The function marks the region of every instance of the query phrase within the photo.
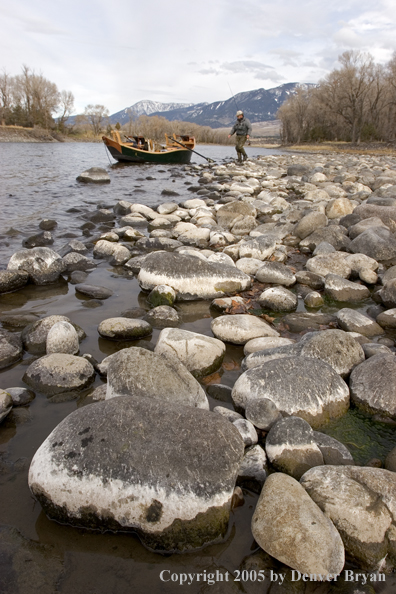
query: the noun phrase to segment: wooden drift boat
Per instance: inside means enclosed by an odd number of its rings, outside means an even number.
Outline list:
[[[113,158],[118,161],[140,163],[156,163],[163,164],[167,163],[178,164],[188,164],[191,159],[192,151],[195,146],[195,137],[184,135],[169,137],[165,134],[166,142],[165,146],[140,136],[127,137],[125,142],[121,141],[121,137],[119,131],[111,131],[112,138],[105,136],[101,137],[103,141]]]

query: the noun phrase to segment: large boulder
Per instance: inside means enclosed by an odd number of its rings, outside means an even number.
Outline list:
[[[396,489],[396,474],[390,471],[376,468],[349,466],[333,466],[329,465],[311,469],[302,476],[301,483],[313,500],[334,524],[341,536],[348,556],[362,569],[374,571],[394,568],[396,560],[396,509],[395,505]]]
[[[310,423],[312,427],[317,428],[331,419],[340,417],[346,412],[349,406],[349,388],[339,375],[325,362],[307,357],[291,356],[284,358],[272,360],[248,370],[239,377],[233,388],[232,397],[236,407],[245,409],[248,400],[265,397],[272,400],[282,414],[298,416]]]
[[[264,320],[255,316],[247,314],[222,315],[212,321],[211,326],[212,331],[216,338],[231,343],[242,345],[255,338],[264,337],[278,337],[279,333],[274,329]]]
[[[215,372],[221,365],[226,351],[225,343],[215,338],[184,330],[169,328],[165,328],[160,334],[155,349],[155,353],[160,354],[167,353],[175,355],[186,367],[194,377],[199,378]]]
[[[252,520],[252,533],[259,546],[277,560],[302,573],[336,577],[342,571],[344,564],[344,548],[340,535],[331,521],[312,500],[296,480],[282,473],[274,473],[267,478],[257,504]]]
[[[60,255],[49,248],[45,247],[38,247],[31,249],[23,249],[13,254],[8,263],[7,270],[12,271],[20,271],[28,273],[30,281],[37,285],[43,285],[52,283],[57,281],[62,273],[65,269],[65,265]]]
[[[234,486],[244,449],[242,439],[234,426],[219,415],[209,412],[137,397],[122,397],[78,409],[60,423],[36,452],[29,470],[29,487],[49,517],[62,523],[93,529],[117,531],[137,531],[145,544],[154,550],[177,551],[197,549],[224,536],[227,527]]]
[[[62,393],[79,391],[89,386],[92,382],[95,375],[95,371],[92,365],[84,358],[68,354],[58,353],[47,355],[36,360],[28,367],[23,377],[23,381],[33,389],[49,396],[57,395]]]
[[[370,413],[379,414],[396,419],[396,357],[392,354],[378,354],[371,357],[359,365],[352,371],[350,379],[350,389],[352,401],[360,408]]]
[[[197,381],[175,355],[164,354],[160,355],[139,347],[132,347],[120,351],[112,357],[107,370],[107,379],[108,377],[106,399],[127,395],[151,399],[158,399],[162,402],[208,409],[209,405],[205,392]]]
[[[209,299],[223,296],[229,293],[233,294],[244,290],[250,287],[251,283],[250,277],[242,272],[234,266],[230,266],[218,263],[213,263],[188,255],[160,251],[148,255],[142,264],[138,278],[140,286],[146,290],[151,290],[158,285],[169,285],[176,291],[178,300]]]

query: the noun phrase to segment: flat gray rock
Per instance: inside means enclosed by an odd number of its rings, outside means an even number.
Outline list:
[[[146,290],[151,290],[158,285],[169,285],[176,291],[178,300],[211,299],[245,290],[251,286],[251,278],[235,267],[216,263],[211,263],[195,257],[177,253],[157,252],[148,255],[142,264],[138,278],[140,286]]]
[[[206,411],[135,397],[124,397],[98,403],[78,409],[61,422],[36,452],[29,469],[29,488],[49,517],[60,522],[91,529],[118,531],[136,531],[149,548],[160,551],[174,551],[193,550],[223,537],[226,533],[235,481],[244,450],[242,439],[233,425],[219,415]]]
[[[160,355],[139,347],[126,348],[114,355],[108,365],[107,374],[108,379],[106,399],[127,395],[143,397],[149,399],[159,399],[164,405],[169,402],[175,404],[208,409],[209,405],[205,392],[198,382],[175,355]]]
[[[61,354],[57,353],[44,356],[30,364],[23,377],[23,381],[34,390],[42,393],[48,396],[52,396],[68,392],[79,391],[89,386],[92,382],[95,375],[95,371],[93,367],[86,359],[67,354]]]
[[[332,300],[340,302],[354,302],[366,299],[370,297],[370,290],[364,285],[352,282],[341,277],[335,274],[327,274],[325,281],[325,294]]]
[[[292,285],[296,283],[296,278],[291,269],[284,265],[278,262],[264,262],[260,268],[257,271],[255,276],[258,281],[264,283],[272,283],[278,285],[282,285],[287,287]]]
[[[252,520],[252,533],[259,546],[270,555],[290,567],[304,574],[338,575],[342,571],[345,560],[344,548],[340,535],[329,518],[324,515],[320,508],[307,494],[299,483],[293,478],[282,473],[274,473],[267,478],[257,504]],[[298,534],[298,545],[295,539]]]
[[[235,406],[244,410],[249,400],[265,397],[272,400],[282,414],[298,416],[304,419],[315,428],[319,427],[331,419],[340,417],[346,412],[349,406],[349,392],[348,387],[342,379],[328,364],[318,360],[305,357],[292,356],[285,358],[273,360],[248,370],[239,377],[234,386],[232,396]]]
[[[311,272],[323,277],[329,274],[335,274],[340,276],[343,278],[349,278],[352,270],[346,260],[346,255],[342,252],[334,252],[334,253],[315,256],[307,261],[306,266],[307,271]]]
[[[390,571],[394,566],[394,551],[396,523],[395,495],[396,489],[396,474],[385,469],[339,465],[313,468],[304,474],[301,480],[301,484],[313,500],[333,523],[339,532],[344,543],[346,553],[360,568],[368,571],[385,570]]]
[[[224,343],[218,339],[193,332],[179,329],[165,328],[160,333],[155,349],[155,353],[160,354],[172,354],[177,356],[195,378],[201,378],[214,372],[220,368],[226,351],[226,347]]]
[[[384,334],[383,328],[373,320],[367,316],[355,310],[348,308],[342,308],[336,314],[336,320],[341,329],[350,332],[356,332],[370,338],[371,337],[378,336]]]
[[[274,329],[264,320],[252,315],[245,314],[230,315],[220,316],[212,321],[211,326],[212,331],[216,338],[225,341],[243,345],[254,338],[265,337],[278,337],[279,333]]]
[[[300,247],[308,247],[312,252],[321,242],[326,242],[333,246],[337,251],[349,249],[351,242],[349,238],[346,234],[346,230],[344,227],[337,225],[330,225],[332,226],[323,227],[314,231],[300,242]]]
[[[75,252],[71,252],[63,257],[63,262],[65,266],[65,271],[69,273],[75,271],[85,271],[93,269],[98,265],[94,261],[81,254]]]
[[[247,241],[241,244],[239,248],[239,258],[254,258],[262,261],[268,259],[274,252],[278,243],[280,243],[279,237],[275,234],[268,233],[268,234],[260,236],[256,239]]]

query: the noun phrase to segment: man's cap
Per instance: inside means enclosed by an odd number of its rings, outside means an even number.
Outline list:
[[[244,111],[238,110],[236,114],[236,116],[244,115],[243,112]]]

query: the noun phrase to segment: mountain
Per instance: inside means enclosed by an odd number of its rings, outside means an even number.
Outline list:
[[[121,124],[127,123],[129,119],[129,113],[133,113],[136,118],[140,115],[162,116],[171,121],[175,120],[186,121],[213,128],[218,128],[232,125],[235,120],[236,109],[242,109],[252,123],[256,122],[271,121],[276,119],[276,113],[280,106],[299,88],[305,89],[317,85],[297,83],[287,83],[268,90],[262,88],[240,93],[224,101],[219,101],[211,103],[185,104],[164,104],[151,101],[141,101],[109,117],[113,126],[117,121]]]
[[[191,107],[194,104],[184,103],[164,103],[148,100],[142,100],[129,107],[122,110],[110,116],[110,121],[113,125],[118,122],[122,125],[129,122],[130,116],[135,118],[141,115],[149,115],[168,112]]]

